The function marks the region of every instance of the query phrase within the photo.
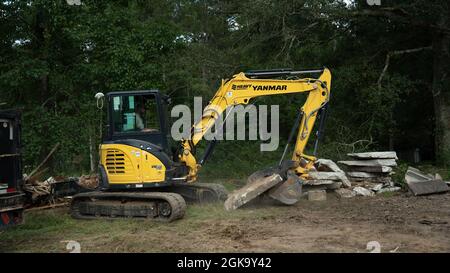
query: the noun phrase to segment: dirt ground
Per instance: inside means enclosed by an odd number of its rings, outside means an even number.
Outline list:
[[[74,240],[80,243],[82,252],[369,252],[366,245],[372,241],[379,242],[380,252],[450,252],[450,193],[420,197],[415,197],[402,193],[382,196],[368,197],[357,197],[349,199],[338,199],[332,194],[328,194],[328,200],[314,202],[303,200],[294,206],[289,207],[283,206],[254,205],[232,212],[225,212],[221,204],[209,205],[194,205],[190,206],[184,219],[169,224],[153,223],[141,220],[89,221],[82,221],[71,219],[66,208],[26,213],[27,224],[0,233],[0,252],[67,252],[64,241]]]

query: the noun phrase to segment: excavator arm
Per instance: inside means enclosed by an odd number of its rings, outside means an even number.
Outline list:
[[[198,169],[202,166],[197,161],[194,155],[194,151],[195,147],[207,132],[212,128],[215,123],[228,108],[238,105],[246,105],[254,98],[272,95],[282,95],[307,92],[309,93],[305,104],[299,109],[302,114],[298,128],[294,152],[292,156],[292,161],[300,163],[301,159],[306,159],[307,163],[306,165],[296,167],[295,172],[300,176],[307,176],[307,172],[311,167],[314,162],[315,158],[304,154],[304,150],[307,144],[319,110],[326,105],[330,98],[331,74],[327,68],[321,70],[299,71],[257,71],[246,73],[241,73],[234,75],[230,80],[222,80],[221,85],[214,96],[204,110],[201,118],[197,123],[193,125],[190,138],[182,141],[182,150],[179,156],[180,161],[185,163],[189,170],[188,178],[188,182],[196,181]],[[320,78],[299,78],[300,74],[321,73]],[[288,79],[276,79],[279,77],[284,77]]]

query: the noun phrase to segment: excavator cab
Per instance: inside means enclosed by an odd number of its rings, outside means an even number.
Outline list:
[[[108,118],[107,133],[103,141],[114,141],[128,139],[134,139],[144,141],[158,146],[167,153],[170,153],[169,143],[170,139],[169,135],[170,131],[167,112],[167,108],[169,100],[167,95],[162,94],[157,90],[150,90],[148,91],[138,91],[112,92],[107,94],[108,108]]]
[[[100,148],[100,160],[99,169],[101,177],[100,184],[103,189],[134,189],[166,186],[175,182],[174,178],[183,176],[184,168],[173,161],[168,113],[169,97],[156,90],[148,90],[144,91],[129,91],[111,92],[106,95],[108,118],[106,133]]]

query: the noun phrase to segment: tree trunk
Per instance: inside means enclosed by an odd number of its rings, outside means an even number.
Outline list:
[[[435,31],[433,39],[433,76],[432,91],[435,114],[435,146],[436,160],[439,165],[450,166],[450,74],[450,35],[448,32],[440,31]],[[442,12],[439,19],[439,25],[444,27],[449,25],[450,21],[448,12]]]

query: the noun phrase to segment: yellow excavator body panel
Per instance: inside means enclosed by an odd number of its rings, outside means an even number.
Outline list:
[[[165,181],[165,177],[166,167],[159,159],[149,152],[128,145],[120,144],[102,144],[100,147],[100,155],[101,163],[104,167],[110,184],[131,184],[154,183],[160,183]]]

